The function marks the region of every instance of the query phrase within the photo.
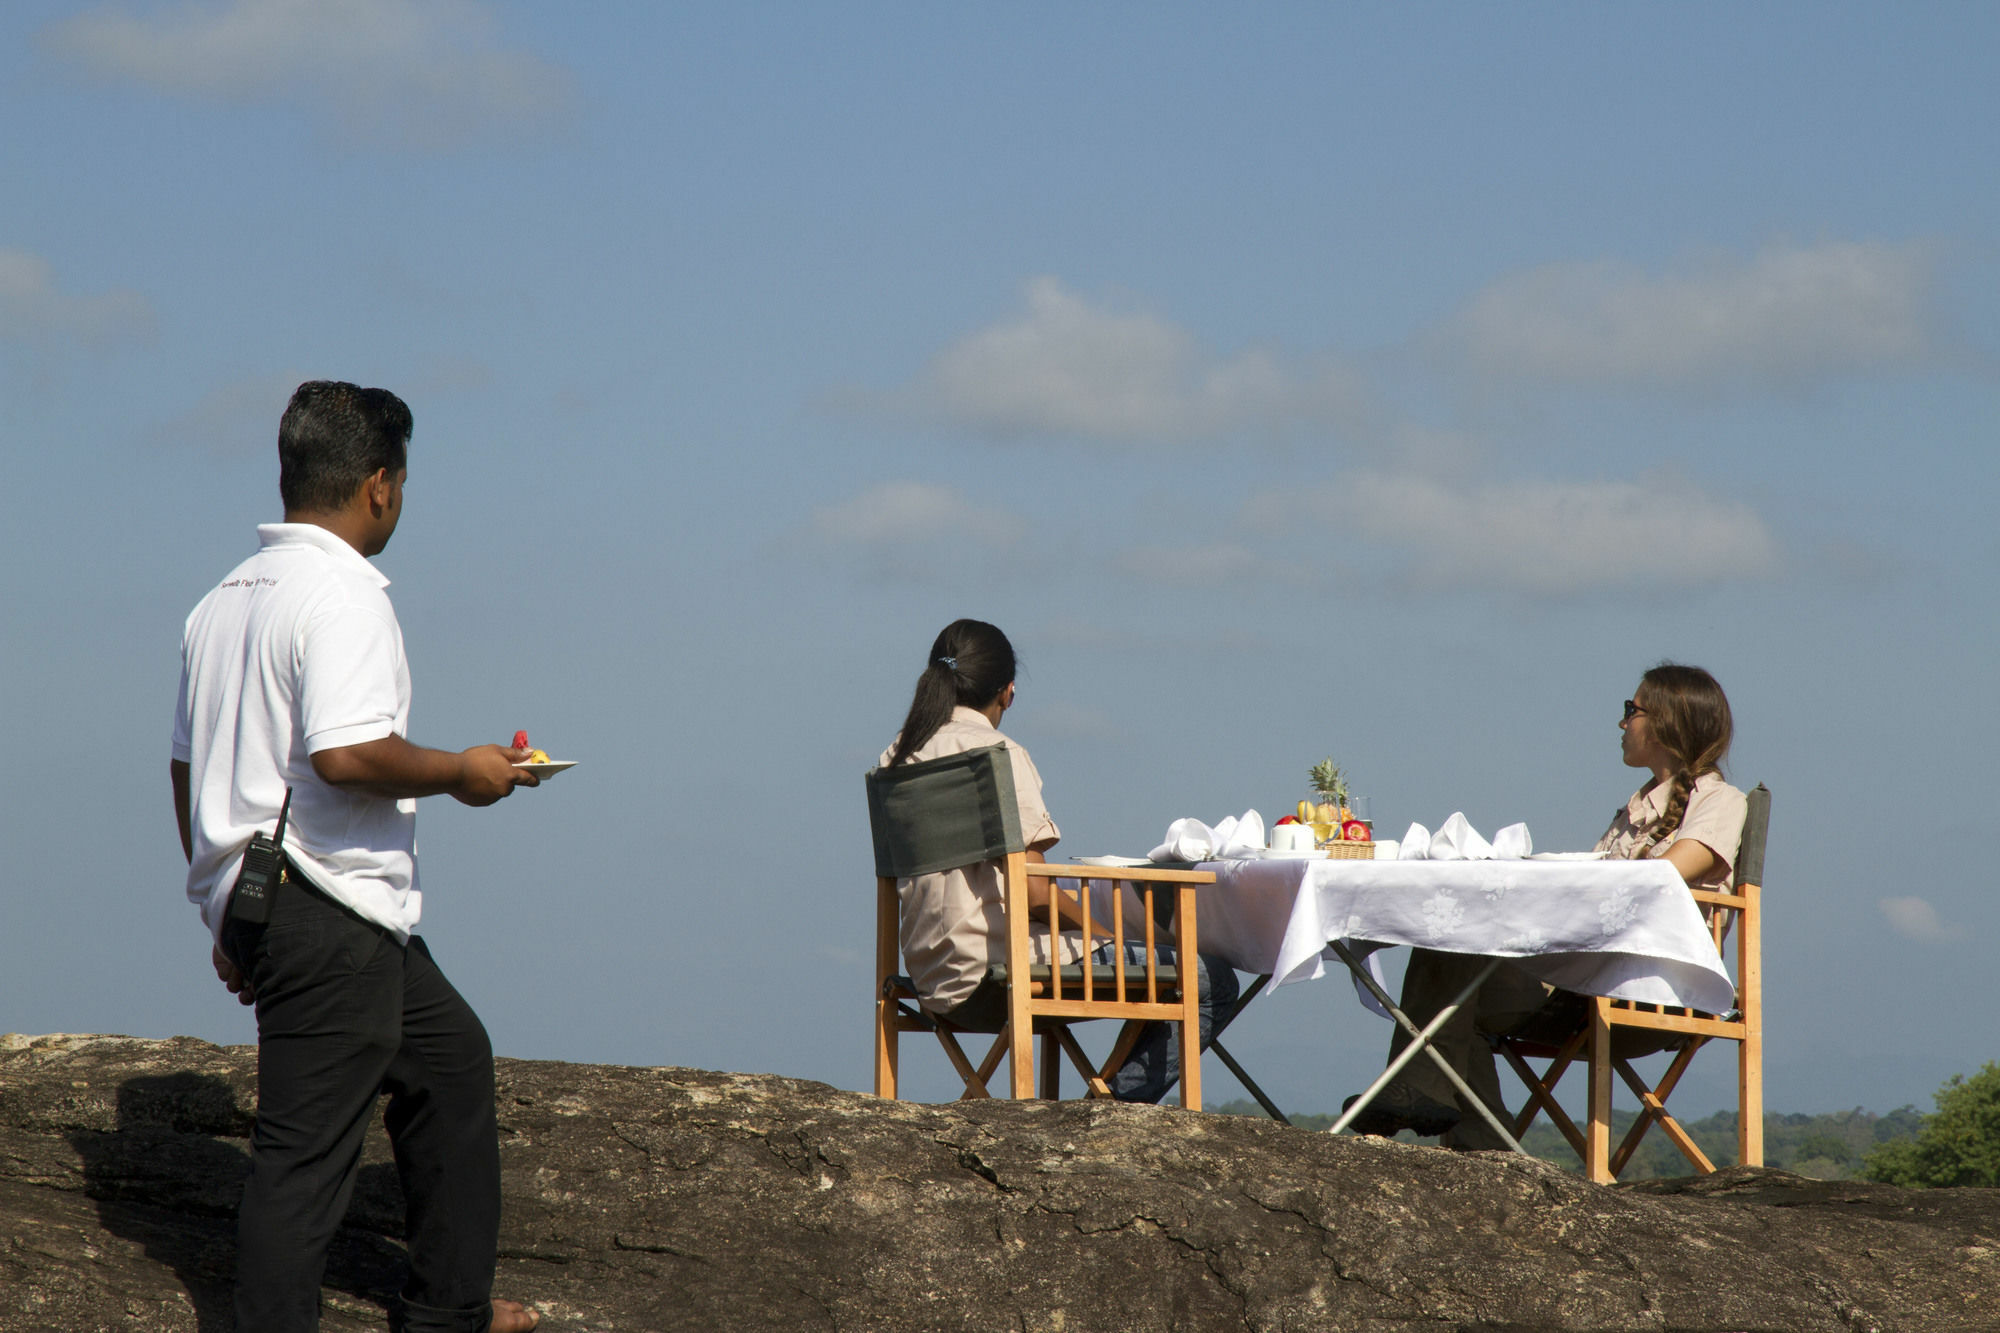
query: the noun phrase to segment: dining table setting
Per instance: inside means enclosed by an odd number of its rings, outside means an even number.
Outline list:
[[[1509,961],[1550,985],[1578,993],[1718,1013],[1730,1009],[1736,990],[1707,923],[1678,871],[1663,859],[1608,859],[1591,850],[1538,852],[1526,824],[1511,824],[1485,838],[1457,811],[1435,829],[1413,822],[1398,839],[1376,841],[1348,792],[1321,787],[1329,764],[1314,767],[1315,792],[1269,828],[1255,808],[1211,823],[1177,818],[1146,857],[1078,857],[1081,864],[1174,866],[1212,872],[1215,881],[1196,888],[1198,949],[1256,977],[1236,1011],[1264,988],[1317,980],[1332,962],[1351,975],[1362,1005],[1405,1026],[1414,1042],[1334,1124],[1337,1132],[1410,1060],[1426,1053],[1442,1065],[1428,1038],[1478,988],[1476,981],[1423,1032],[1398,1010],[1385,985],[1377,955],[1386,948],[1418,947]],[[1219,1041],[1213,1047],[1272,1115],[1280,1114]],[[1094,899],[1117,891],[1112,881],[1088,881]],[[1486,1118],[1515,1142],[1490,1111]]]

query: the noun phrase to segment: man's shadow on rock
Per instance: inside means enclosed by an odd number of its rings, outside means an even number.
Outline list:
[[[190,1294],[200,1333],[234,1333],[233,1297],[238,1206],[249,1167],[252,1117],[239,1108],[236,1091],[227,1080],[213,1075],[184,1072],[127,1079],[119,1088],[115,1131],[73,1130],[68,1136],[83,1162],[85,1192],[95,1203],[104,1229],[143,1246],[148,1257],[172,1269]],[[328,1327],[363,1327],[382,1322],[407,1276],[407,1255],[398,1241],[405,1209],[393,1162],[363,1162],[350,1206],[330,1249],[324,1286],[348,1298],[324,1310]]]

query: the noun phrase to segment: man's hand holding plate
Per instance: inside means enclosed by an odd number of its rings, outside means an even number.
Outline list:
[[[530,751],[526,749],[494,745],[481,745],[465,750],[460,754],[466,768],[461,783],[450,793],[459,801],[470,806],[486,806],[506,797],[517,786],[539,786],[539,780],[533,773],[517,766],[527,760]]]

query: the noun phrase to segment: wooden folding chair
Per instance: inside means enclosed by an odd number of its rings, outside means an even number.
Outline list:
[[[1004,1055],[1010,1062],[1011,1097],[1058,1097],[1061,1056],[1067,1056],[1084,1078],[1087,1097],[1110,1097],[1108,1080],[1127,1059],[1147,1022],[1170,1022],[1179,1028],[1182,1106],[1200,1108],[1199,1025],[1195,885],[1215,882],[1212,873],[1142,867],[1115,871],[1109,921],[1092,922],[1089,884],[1080,897],[1087,928],[1106,926],[1111,936],[1081,962],[1061,962],[1054,883],[1045,924],[1057,965],[1033,962],[1028,887],[1031,878],[1108,879],[1102,867],[1032,864],[1027,861],[1009,762],[1002,746],[869,772],[867,786],[877,874],[877,961],[875,971],[875,1093],[897,1097],[899,1035],[913,1030],[934,1032],[965,1085],[964,1098],[990,1097],[988,1084]],[[975,1065],[957,1039],[967,1031],[920,1009],[911,978],[900,974],[898,879],[989,861],[1002,861],[1008,936],[1005,963],[992,965],[989,975],[1007,989],[1007,1015],[991,1047]],[[1091,1060],[1069,1029],[1076,1022],[1109,1018],[1124,1023],[1108,1058],[1100,1064]],[[1140,911],[1129,913],[1116,883],[1129,884],[1140,898]],[[1044,1038],[1039,1093],[1031,1037]],[[1171,933],[1174,961],[1161,962],[1156,947]]]
[[[1502,1035],[1488,1038],[1525,1085],[1530,1099],[1515,1119],[1514,1136],[1522,1136],[1538,1114],[1545,1111],[1581,1159],[1592,1182],[1610,1183],[1625,1169],[1644,1135],[1657,1123],[1701,1175],[1714,1172],[1715,1166],[1664,1104],[1699,1049],[1716,1038],[1738,1042],[1739,1086],[1738,1149],[1742,1164],[1763,1164],[1761,929],[1760,901],[1770,801],[1770,791],[1761,784],[1749,793],[1732,892],[1692,891],[1705,912],[1719,953],[1733,927],[1736,939],[1736,1009],[1715,1016],[1684,1008],[1591,997],[1586,1025],[1557,1047]],[[1588,1105],[1585,1128],[1580,1129],[1555,1100],[1553,1089],[1579,1057],[1588,1063]],[[1614,1072],[1641,1102],[1638,1118],[1613,1154],[1609,1141]],[[1660,1080],[1649,1084],[1630,1063],[1633,1057],[1664,1050],[1676,1052]],[[1527,1060],[1545,1056],[1549,1062],[1538,1073]]]

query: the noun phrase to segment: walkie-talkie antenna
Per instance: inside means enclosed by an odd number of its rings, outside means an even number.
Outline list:
[[[289,806],[292,796],[292,789],[287,786],[285,795],[277,825],[274,841],[276,846],[282,847],[288,818]]]

